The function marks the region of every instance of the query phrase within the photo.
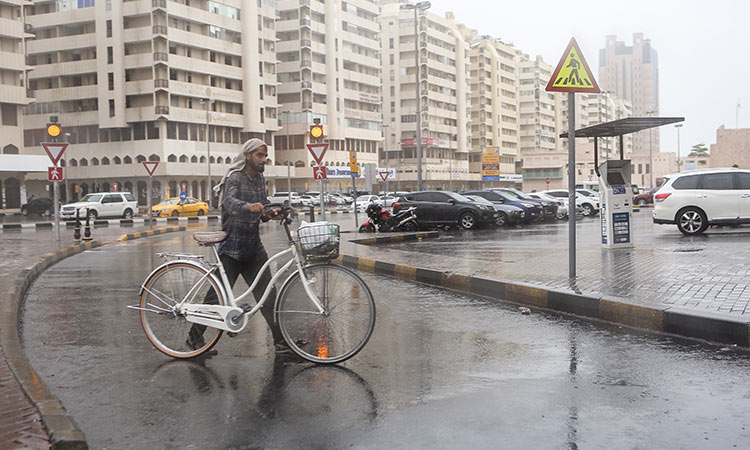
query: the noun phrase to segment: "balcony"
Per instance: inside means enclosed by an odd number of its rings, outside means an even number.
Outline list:
[[[169,86],[169,80],[165,79],[155,79],[154,82],[154,87],[157,88],[168,88]]]
[[[302,109],[305,110],[311,110],[312,108],[312,102],[302,102]]]
[[[153,33],[159,35],[166,35],[168,34],[167,27],[162,25],[155,25],[151,28],[153,29]]]
[[[309,68],[312,67],[312,61],[310,60],[302,60],[300,64],[300,68],[301,67]]]
[[[159,8],[166,9],[166,0],[152,0],[152,7],[155,8]]]
[[[301,39],[300,41],[300,45],[303,47],[310,47],[312,44],[311,40],[307,39]]]
[[[153,55],[154,62],[155,61],[162,61],[167,62],[168,60],[168,53],[159,52],[155,52]]]
[[[169,107],[167,106],[155,106],[155,114],[160,115],[168,115],[169,113]]]

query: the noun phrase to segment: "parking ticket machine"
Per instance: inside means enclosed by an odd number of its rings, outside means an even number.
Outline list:
[[[599,165],[599,188],[601,209],[600,213],[601,221],[602,248],[625,248],[634,246],[631,226],[632,220],[632,201],[633,197],[631,183],[631,160],[609,160]]]

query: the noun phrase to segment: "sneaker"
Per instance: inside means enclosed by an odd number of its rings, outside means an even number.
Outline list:
[[[196,342],[192,342],[189,338],[187,341],[186,339],[186,345],[190,348],[194,349],[195,350],[199,349],[206,345],[204,340],[200,339],[202,340]],[[206,357],[214,356],[218,354],[218,352],[216,349],[212,349],[202,353],[201,356],[208,356]]]

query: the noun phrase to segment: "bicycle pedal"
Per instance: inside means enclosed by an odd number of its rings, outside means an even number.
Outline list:
[[[230,338],[234,338],[234,337],[238,336],[238,333],[234,332],[227,332],[227,334]]]
[[[253,308],[253,306],[247,303],[244,303],[238,306],[246,313],[252,310]]]

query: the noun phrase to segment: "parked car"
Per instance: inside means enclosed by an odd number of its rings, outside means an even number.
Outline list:
[[[279,191],[273,195],[268,197],[269,201],[272,203],[286,204],[290,198],[290,193],[285,191]],[[301,204],[300,194],[296,192],[291,192],[291,206],[300,206]]]
[[[54,212],[54,200],[50,198],[40,197],[29,199],[27,203],[21,206],[21,213],[24,217],[30,214],[35,215],[51,216]]]
[[[598,181],[585,181],[581,182],[577,182],[575,185],[576,190],[581,189],[586,189],[594,192],[599,194],[599,185]],[[631,188],[634,196],[640,193],[640,188],[635,184],[631,184]]]
[[[653,204],[653,196],[655,192],[659,189],[657,188],[645,191],[637,195],[634,195],[633,200],[634,205],[644,206],[649,204]]]
[[[597,202],[600,198],[599,193],[595,191],[589,189],[581,188],[577,188],[576,191],[577,192],[582,195],[588,197],[596,198]]]
[[[529,194],[532,198],[543,200],[550,201],[556,204],[557,209],[556,214],[556,218],[559,220],[565,220],[569,218],[568,198],[560,198],[554,197],[542,192],[536,192]],[[576,215],[581,214],[583,210],[578,206],[576,206]]]
[[[333,204],[338,205],[345,206],[351,203],[353,199],[340,193],[327,193],[326,195],[329,200],[329,204]]]
[[[184,202],[178,197],[172,197],[174,198],[169,198],[156,205],[152,206],[152,216],[157,217],[199,216],[207,215],[210,206],[207,203],[192,197],[187,197]]]
[[[364,211],[370,203],[377,201],[380,202],[383,207],[386,208],[392,207],[395,202],[396,202],[396,198],[391,196],[385,196],[385,198],[381,195],[369,194],[371,195],[364,195],[357,197],[356,201],[357,205],[357,211]]]
[[[80,215],[85,216],[88,208],[88,215],[92,220],[101,217],[122,217],[127,219],[132,218],[134,213],[137,209],[137,202],[134,196],[128,192],[105,192],[101,193],[91,193],[86,195],[79,201],[65,205],[61,208],[60,215],[61,219],[74,219],[76,215],[76,209],[80,209]]]
[[[394,215],[402,210],[413,206],[417,208],[416,213],[420,226],[453,226],[457,225],[464,229],[472,229],[482,225],[495,223],[497,214],[491,206],[476,203],[460,194],[444,191],[421,191],[407,194],[399,197],[393,205]]]
[[[541,204],[536,201],[524,201],[515,196],[510,193],[500,190],[481,190],[477,191],[470,191],[462,192],[463,195],[476,195],[484,198],[493,203],[515,206],[521,208],[524,212],[524,223],[530,223],[538,221],[543,217],[543,210]]]
[[[515,196],[523,201],[530,202],[538,203],[542,208],[543,212],[542,219],[556,219],[556,212],[557,208],[555,203],[550,201],[542,200],[535,199],[527,194],[517,189],[511,188],[493,188],[490,190],[501,190]]]
[[[600,205],[598,198],[588,197],[576,192],[576,208],[581,207],[583,216],[587,217],[595,215],[600,210]],[[542,193],[558,198],[569,199],[569,191],[565,189],[542,191]]]
[[[523,209],[515,206],[498,203],[494,203],[478,195],[464,195],[471,200],[481,204],[486,204],[492,206],[497,213],[497,217],[495,223],[497,226],[514,225],[524,220],[525,213]]]
[[[750,170],[730,168],[696,170],[669,175],[654,196],[653,222],[657,224],[675,224],[684,235],[697,235],[702,233],[711,225],[738,225],[750,223]]]

